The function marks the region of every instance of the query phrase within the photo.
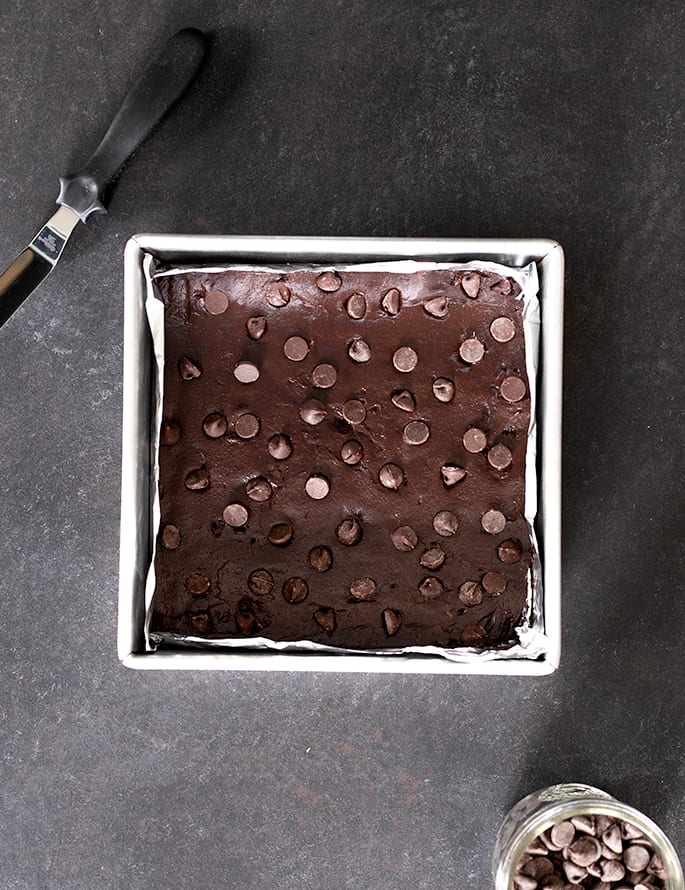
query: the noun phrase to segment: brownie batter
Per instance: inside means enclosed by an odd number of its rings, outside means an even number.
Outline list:
[[[491,647],[510,644],[525,610],[532,549],[524,514],[524,478],[530,399],[525,363],[520,289],[513,280],[488,271],[437,270],[408,272],[295,270],[282,274],[247,269],[222,272],[190,271],[156,278],[155,293],[165,306],[165,360],[163,414],[159,453],[161,522],[155,563],[156,581],[150,628],[154,639],[169,633],[213,639],[263,637],[278,641],[308,640],[362,650],[422,645]]]

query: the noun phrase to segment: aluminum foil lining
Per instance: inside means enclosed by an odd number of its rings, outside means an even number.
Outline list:
[[[401,273],[446,269],[457,271],[472,270],[489,270],[514,279],[520,285],[521,293],[516,299],[523,300],[523,319],[526,367],[531,397],[531,419],[528,431],[525,476],[525,501],[524,514],[528,524],[532,545],[532,566],[529,574],[527,606],[521,625],[515,628],[517,642],[510,646],[484,650],[468,647],[451,649],[435,646],[415,646],[376,650],[361,650],[327,645],[309,640],[278,642],[263,637],[210,639],[189,635],[149,631],[152,600],[156,583],[154,565],[161,514],[159,499],[159,435],[162,418],[164,387],[164,305],[154,295],[152,283],[155,278],[191,272],[264,271],[280,274],[298,269],[326,271],[331,265],[307,264],[260,265],[237,264],[219,265],[191,265],[157,269],[152,255],[146,255],[143,265],[146,282],[146,313],[151,333],[155,363],[152,426],[150,433],[153,496],[152,513],[153,550],[145,587],[145,642],[147,651],[153,651],[163,642],[186,647],[208,649],[272,650],[282,652],[309,652],[363,655],[430,655],[461,663],[474,663],[494,660],[539,659],[549,651],[550,643],[544,632],[544,602],[539,554],[534,524],[537,511],[536,422],[536,396],[541,317],[538,297],[539,285],[537,267],[533,262],[522,268],[508,267],[497,263],[475,260],[464,263],[435,263],[410,260],[337,265],[338,271],[378,271]]]

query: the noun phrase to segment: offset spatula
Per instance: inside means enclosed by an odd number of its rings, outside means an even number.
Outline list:
[[[96,151],[82,168],[73,174],[60,177],[60,192],[56,202],[59,207],[15,261],[0,276],[0,326],[2,326],[56,265],[71,234],[78,222],[86,222],[92,214],[107,212],[103,202],[105,189],[131,154],[181,95],[197,73],[207,49],[206,36],[196,29],[183,29],[169,39],[159,56],[149,65],[128,93]]]

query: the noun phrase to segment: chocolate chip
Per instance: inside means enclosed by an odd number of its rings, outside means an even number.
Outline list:
[[[549,830],[546,831],[540,836],[543,843],[549,851],[559,852],[562,848],[552,840]]]
[[[252,593],[258,596],[265,596],[270,593],[274,585],[274,580],[272,575],[268,570],[262,569],[258,569],[250,573],[247,583],[249,588]]]
[[[310,399],[303,403],[300,409],[300,416],[303,421],[309,425],[317,425],[325,419],[326,415],[326,407],[319,401],[315,399]]]
[[[341,452],[341,458],[343,462],[351,466],[359,463],[363,457],[363,446],[356,440],[349,440],[342,445]]]
[[[571,822],[567,820],[563,820],[552,826],[550,830],[550,836],[555,844],[562,848],[572,843],[575,836],[575,828]],[[485,587],[486,591],[489,588]]]
[[[568,881],[572,884],[579,884],[586,878],[588,873],[586,867],[583,867],[571,861],[564,862],[562,867]]]
[[[416,546],[418,542],[418,537],[414,529],[407,525],[403,525],[395,529],[391,534],[391,539],[394,546],[398,551],[407,552],[413,550]]]
[[[396,635],[402,624],[402,620],[401,613],[395,609],[386,608],[382,614],[382,619],[385,631],[390,636]]]
[[[173,446],[181,439],[181,428],[179,424],[174,421],[164,421],[161,426],[160,437],[160,444],[163,446]]]
[[[235,620],[242,634],[247,636],[255,632],[256,616],[246,605],[241,604],[235,614]]]
[[[407,345],[399,348],[394,352],[392,361],[395,369],[403,373],[408,373],[414,370],[418,362],[418,356],[415,350]]]
[[[267,448],[270,455],[277,460],[285,460],[292,454],[292,445],[289,437],[281,432],[270,437],[267,444]]]
[[[243,527],[247,523],[249,516],[249,512],[246,507],[239,503],[231,503],[225,507],[222,514],[224,522],[229,526],[236,528]]]
[[[623,852],[623,844],[620,827],[617,824],[613,823],[601,834],[602,841],[609,849],[615,853],[620,854]],[[631,869],[635,871],[640,869]]]
[[[590,865],[599,859],[601,855],[601,846],[597,839],[588,835],[576,839],[568,848],[568,854],[569,860],[579,866],[586,867]]]
[[[599,836],[605,832],[613,823],[611,817],[598,813],[591,817],[594,827],[594,831],[590,832],[595,836]]]
[[[401,307],[401,292],[396,288],[390,288],[384,295],[381,301],[381,308],[388,314],[392,316],[396,316],[399,314]]]
[[[642,831],[635,826],[629,822],[623,822],[621,827],[622,837],[627,840],[637,839],[643,837]]]
[[[466,431],[462,439],[465,449],[471,453],[477,453],[483,451],[487,445],[487,441],[485,433],[480,428],[472,427]]]
[[[393,463],[389,463],[382,466],[379,471],[379,482],[386,488],[396,490],[404,483],[405,479],[403,470],[397,465]]]
[[[603,859],[610,860],[617,860],[621,858],[620,854],[613,851],[604,843],[602,842],[601,846],[602,850],[602,855]]]
[[[494,319],[490,326],[490,332],[493,338],[497,341],[503,343],[510,341],[515,335],[515,326],[513,321],[507,317],[499,317]]]
[[[182,356],[179,360],[178,365],[179,373],[182,379],[188,381],[200,377],[202,372],[200,366],[195,362],[186,356]]]
[[[352,598],[358,601],[363,601],[370,600],[376,594],[377,586],[374,580],[370,578],[359,578],[352,581],[349,587],[350,594]]]
[[[338,540],[343,544],[347,546],[352,546],[357,544],[362,538],[362,527],[358,520],[354,518],[349,518],[342,521],[336,528],[336,535]]]
[[[522,400],[526,393],[526,386],[521,378],[514,376],[509,376],[504,379],[500,385],[500,393],[505,400],[512,403]]]
[[[312,381],[314,386],[318,388],[327,389],[335,385],[337,378],[337,371],[333,365],[326,363],[321,363],[314,368],[312,372]]]
[[[330,483],[324,476],[316,474],[309,477],[305,484],[306,493],[313,499],[320,500],[326,497],[330,491]]]
[[[461,280],[461,286],[467,296],[472,299],[477,298],[481,283],[481,276],[475,272],[469,272],[464,274]]]
[[[424,311],[429,315],[436,318],[443,318],[448,314],[449,299],[445,296],[439,296],[441,297],[432,298],[424,302]]]
[[[519,543],[511,539],[507,539],[499,544],[497,549],[499,560],[505,564],[511,565],[520,562],[522,551]],[[574,825],[581,830],[576,822],[574,822]]]
[[[360,338],[354,338],[348,345],[348,356],[354,361],[358,363],[365,363],[369,361],[371,357],[371,349],[368,343],[364,340]]]
[[[336,618],[335,611],[329,607],[322,607],[314,613],[313,617],[320,627],[329,634],[332,634],[336,627]]]
[[[283,595],[287,602],[294,604],[302,602],[307,598],[309,591],[308,584],[303,578],[297,577],[291,577],[284,582],[282,588]]]
[[[228,425],[225,417],[219,413],[211,413],[204,418],[202,425],[205,435],[211,438],[219,438],[225,435]]]
[[[345,307],[348,315],[352,318],[358,320],[364,318],[367,310],[367,305],[365,296],[360,293],[354,293],[346,300]]]
[[[546,858],[533,858],[521,869],[522,873],[539,880],[553,873],[554,867],[550,860]]]
[[[512,289],[512,284],[510,279],[503,277],[497,281],[493,284],[490,285],[490,290],[494,292],[505,296],[511,293]]]
[[[467,646],[478,647],[483,643],[487,635],[485,629],[478,623],[474,623],[465,626],[461,632],[461,640],[463,645]]]
[[[650,862],[650,853],[644,846],[633,845],[626,848],[623,854],[623,860],[627,868],[631,871],[641,871],[647,868]]]
[[[417,446],[425,443],[428,439],[430,435],[430,430],[427,424],[422,421],[411,421],[404,427],[403,434],[403,439],[406,444],[415,445]]]
[[[256,316],[248,319],[246,323],[247,332],[250,338],[254,340],[259,340],[263,336],[267,329],[267,319],[263,316]]]
[[[481,580],[481,585],[488,594],[499,596],[506,588],[507,582],[505,577],[500,573],[495,571],[491,571],[484,574]],[[566,844],[561,845],[565,846]]]
[[[404,390],[399,390],[394,392],[391,397],[392,404],[396,407],[406,412],[413,412],[416,407],[416,402],[412,393],[406,389]]]
[[[261,421],[258,416],[250,413],[246,413],[239,416],[235,422],[235,431],[238,436],[243,439],[248,439],[253,438],[259,433]]]
[[[246,493],[249,498],[256,502],[264,502],[269,500],[272,496],[272,487],[268,480],[263,477],[257,477],[246,482]]]
[[[504,515],[501,511],[494,509],[490,509],[484,513],[481,519],[481,523],[483,530],[490,534],[499,534],[505,527],[506,523],[506,519]]]
[[[333,556],[331,550],[325,546],[320,545],[310,549],[308,556],[309,563],[313,570],[319,573],[323,573],[331,568],[333,560]]]
[[[478,362],[482,359],[485,352],[485,349],[482,343],[476,338],[469,338],[462,342],[459,348],[459,354],[463,361],[470,364],[474,364]]]
[[[441,581],[437,578],[429,576],[423,579],[419,584],[418,588],[420,596],[424,601],[428,601],[436,599],[444,593],[444,586]]]
[[[342,414],[346,421],[351,424],[362,424],[366,418],[367,413],[366,408],[363,402],[357,399],[352,399],[345,402],[342,408]]]
[[[199,573],[194,573],[185,578],[184,586],[189,593],[194,596],[200,596],[207,592],[211,585],[210,580],[206,575]]]
[[[436,570],[444,564],[446,557],[445,551],[438,545],[434,545],[423,552],[419,560],[420,565],[431,570]]]
[[[188,473],[185,478],[185,487],[190,490],[199,491],[207,489],[210,484],[209,474],[207,468],[204,466],[193,470]]]
[[[316,283],[319,289],[325,292],[336,292],[342,286],[342,278],[334,271],[326,271],[317,276]]]
[[[190,617],[190,622],[194,632],[198,635],[203,635],[207,633],[209,629],[209,625],[210,621],[208,613],[199,613]]]
[[[658,878],[665,880],[667,875],[663,861],[660,855],[655,853],[652,857],[649,864],[648,869],[649,874],[653,875]]]
[[[290,336],[285,342],[283,346],[283,352],[288,359],[294,362],[299,362],[305,359],[310,351],[310,347],[308,341],[302,337],[298,336]]]
[[[277,308],[285,305],[290,301],[291,295],[290,288],[282,281],[275,281],[268,284],[265,290],[266,298],[270,305]]]
[[[455,464],[443,464],[440,469],[440,473],[442,481],[445,487],[449,488],[454,486],[465,478],[467,474],[465,469]]]
[[[601,864],[601,879],[608,883],[614,883],[622,880],[625,876],[625,868],[623,864],[616,860],[603,860]]]
[[[480,604],[483,598],[483,589],[477,581],[469,580],[460,585],[458,592],[459,599],[465,606],[472,606]]]
[[[228,307],[229,301],[227,296],[223,291],[217,290],[211,290],[204,295],[204,305],[207,312],[213,315],[218,315],[224,313]]]
[[[444,510],[435,514],[433,518],[433,529],[440,535],[446,537],[454,535],[457,532],[459,525],[457,516],[452,511]]]
[[[455,385],[449,378],[440,377],[435,379],[432,386],[433,394],[437,400],[444,403],[448,403],[453,400],[455,393]]]
[[[169,550],[174,550],[178,548],[181,542],[181,535],[179,530],[174,524],[167,524],[162,528],[161,537],[161,542],[164,547]]]
[[[235,367],[233,372],[236,379],[240,382],[246,384],[255,382],[260,377],[260,372],[256,365],[251,362],[244,361],[238,363]]]
[[[273,524],[268,533],[268,539],[274,546],[285,546],[290,542],[293,536],[293,528],[291,524],[286,522]]]
[[[497,444],[490,449],[487,455],[488,463],[495,469],[502,471],[508,468],[512,462],[512,454],[509,448],[501,444]]]

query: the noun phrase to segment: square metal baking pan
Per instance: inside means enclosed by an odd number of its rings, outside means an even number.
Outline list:
[[[541,239],[358,238],[142,234],[131,237],[125,249],[125,296],[121,536],[118,645],[119,659],[128,667],[139,669],[201,669],[330,671],[537,675],[550,674],[559,665],[561,638],[561,539],[561,445],[563,302],[564,253],[557,241]],[[145,585],[152,552],[152,487],[151,420],[154,355],[145,310],[147,287],[143,263],[148,256],[167,266],[222,264],[257,264],[312,263],[316,265],[411,259],[440,262],[490,261],[520,267],[535,262],[540,280],[541,333],[537,412],[538,512],[535,524],[542,564],[544,631],[550,642],[547,656],[534,660],[516,657],[466,664],[426,655],[365,655],[193,649],[145,651]]]

